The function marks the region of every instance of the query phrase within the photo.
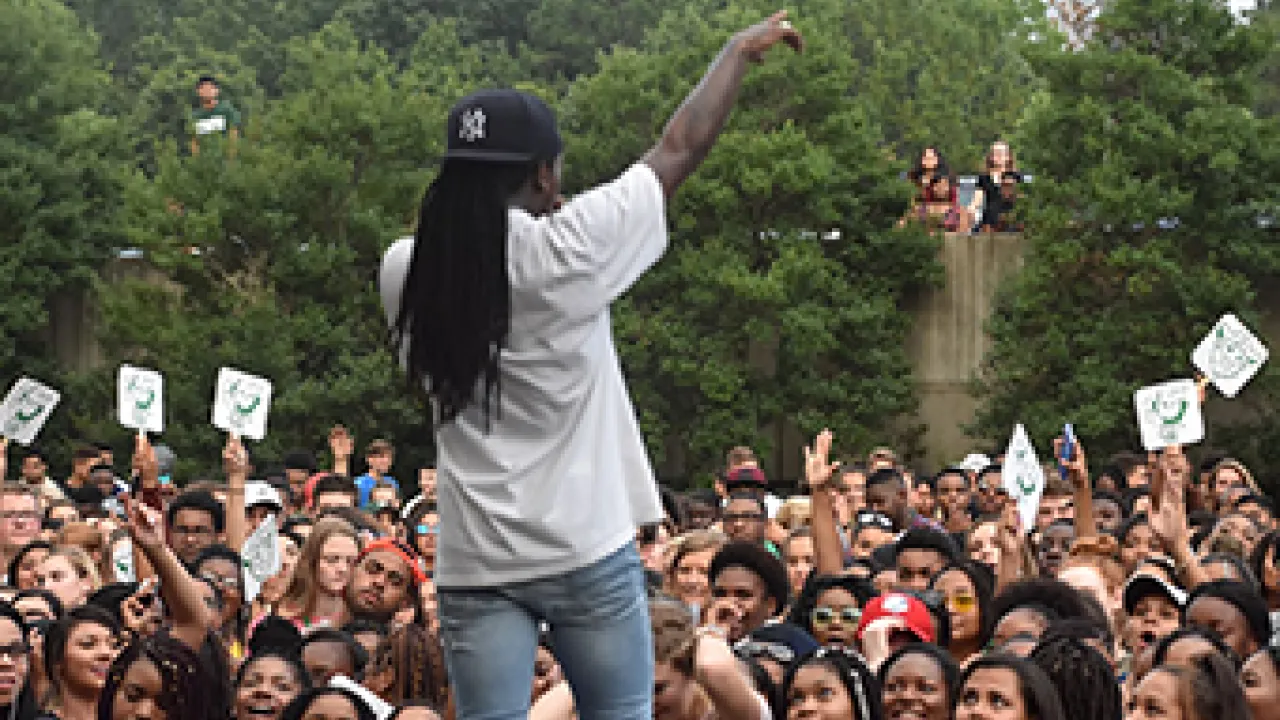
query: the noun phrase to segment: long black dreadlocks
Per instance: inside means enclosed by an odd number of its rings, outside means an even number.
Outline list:
[[[487,423],[500,398],[499,356],[510,332],[510,288],[507,263],[508,212],[512,198],[536,172],[540,163],[508,163],[448,158],[423,198],[410,262],[393,331],[392,342],[398,356],[405,362],[409,381],[416,389],[424,389],[436,406],[436,422],[446,425],[475,402],[479,383],[484,383],[483,411]]]

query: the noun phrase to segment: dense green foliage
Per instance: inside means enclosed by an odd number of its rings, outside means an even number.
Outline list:
[[[78,439],[128,440],[113,418],[114,371],[121,361],[162,369],[168,379],[167,441],[196,473],[217,457],[218,435],[207,423],[214,374],[224,364],[271,377],[277,387],[268,438],[254,453],[268,459],[296,446],[320,451],[325,428],[341,420],[362,442],[383,435],[401,447],[400,474],[433,455],[421,410],[390,360],[373,282],[381,250],[408,230],[439,153],[444,115],[456,98],[485,85],[514,85],[538,92],[559,108],[568,142],[567,183],[574,192],[608,179],[640,155],[731,33],[776,9],[758,0],[590,3],[579,0],[309,0],[305,3],[90,0],[3,0],[6,81],[0,103],[5,248],[0,270],[10,290],[0,308],[4,375],[35,374],[64,388],[67,400],[44,437],[60,460]],[[1261,241],[1252,218],[1265,189],[1254,181],[1274,168],[1273,128],[1237,109],[1269,101],[1255,86],[1259,34],[1237,33],[1201,11],[1187,29],[1214,41],[1189,57],[1164,57],[1133,44],[1110,61],[1099,49],[1071,57],[1051,48],[1038,0],[976,0],[963,4],[910,0],[801,0],[788,7],[810,42],[806,55],[777,55],[752,73],[722,142],[670,207],[670,254],[615,310],[617,337],[649,445],[664,473],[695,474],[713,469],[727,446],[747,442],[768,453],[785,434],[830,425],[851,449],[885,441],[916,451],[915,392],[904,348],[910,294],[938,280],[934,240],[915,229],[894,230],[910,191],[898,178],[924,144],[938,144],[957,171],[972,171],[993,138],[1015,135],[1025,165],[1062,183],[1037,183],[1036,254],[995,328],[1007,360],[995,363],[985,429],[1007,424],[1007,408],[1041,391],[1028,368],[1057,367],[1055,337],[1074,326],[1061,312],[1063,271],[1087,256],[1116,269],[1135,312],[1161,330],[1161,312],[1194,319],[1177,331],[1192,336],[1219,309],[1245,303],[1274,258],[1251,254]],[[48,333],[50,304],[88,292],[98,311],[98,369],[56,368]],[[196,78],[214,74],[246,121],[235,147],[206,137],[196,158],[187,152]],[[1141,242],[1099,230],[1124,218],[1179,216],[1202,250],[1183,250],[1179,233]],[[1088,387],[1053,395],[1100,417],[1120,394]],[[1135,377],[1159,376],[1172,356],[1139,334]],[[1150,97],[1108,98],[1114,84],[1141,71],[1155,73]],[[1136,113],[1139,130],[1101,133],[1091,124],[1109,112]],[[1089,342],[1115,358],[1120,329],[1113,327]],[[1212,277],[1153,270],[1187,260]],[[1118,433],[1127,417],[1082,425],[1099,433]],[[1081,319],[1096,315],[1097,295],[1081,299]],[[112,261],[122,247],[142,250],[140,260]],[[1065,230],[1067,217],[1088,221],[1084,235]],[[1128,27],[1144,29],[1159,18],[1134,16]],[[1019,331],[1038,339],[1018,347]],[[1154,8],[1196,4],[1164,0]]]
[[[1280,266],[1275,220],[1280,214],[1280,125],[1253,113],[1259,68],[1275,48],[1275,36],[1261,23],[1238,25],[1224,8],[1208,0],[1116,1],[1103,16],[1101,31],[1085,51],[1076,54],[1044,53],[1034,56],[1036,70],[1048,82],[1048,100],[1030,111],[1017,143],[1038,175],[1025,213],[1030,251],[1024,270],[1007,288],[990,325],[996,344],[988,362],[980,429],[991,438],[1006,437],[1016,421],[1044,442],[1066,421],[1074,422],[1082,437],[1093,439],[1095,457],[1138,446],[1131,393],[1148,383],[1191,375],[1190,352],[1221,314],[1231,310],[1257,327],[1262,312],[1275,306],[1274,286]],[[1211,425],[1207,442],[1276,466],[1274,432],[1233,426],[1222,418]],[[1274,363],[1237,400],[1235,421],[1241,407],[1261,414],[1261,427],[1271,428],[1280,378]]]

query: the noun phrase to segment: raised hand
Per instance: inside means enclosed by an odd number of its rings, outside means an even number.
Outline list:
[[[159,486],[159,466],[155,451],[145,432],[139,431],[135,438],[134,450],[131,461],[131,467],[138,475],[141,488],[153,488]]]
[[[804,447],[806,482],[811,491],[825,489],[839,464],[830,462],[829,458],[833,435],[829,429],[825,429],[816,436],[813,446]]]
[[[1005,553],[1013,556],[1020,552],[1022,540],[1021,521],[1017,504],[1010,502],[1002,509],[998,527],[996,540],[1003,557]]]
[[[787,44],[795,51],[802,51],[804,43],[802,35],[786,20],[787,11],[783,10],[776,13],[767,19],[742,31],[739,35],[743,52],[750,61],[758,63],[763,61],[765,53],[780,42]]]
[[[247,450],[238,436],[234,433],[229,433],[222,455],[224,471],[229,478],[233,477],[240,478],[247,476],[249,472],[249,458]]]
[[[141,548],[155,550],[164,547],[164,525],[162,516],[158,511],[145,505],[126,494],[122,498],[127,521],[126,527],[134,543]]]
[[[1058,437],[1053,440],[1054,455],[1067,470],[1068,476],[1077,487],[1087,486],[1090,482],[1087,458],[1084,446],[1077,436],[1074,441],[1074,455],[1069,459],[1065,461],[1060,460],[1064,438]]]

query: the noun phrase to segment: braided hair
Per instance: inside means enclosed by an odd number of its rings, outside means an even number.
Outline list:
[[[876,676],[856,653],[842,648],[829,647],[816,650],[802,657],[786,671],[781,692],[783,708],[780,717],[788,717],[790,712],[791,696],[798,673],[808,666],[817,665],[825,667],[839,678],[848,694],[853,712],[851,720],[877,720],[883,716],[882,697]]]
[[[1123,702],[1111,665],[1098,651],[1075,639],[1064,637],[1056,637],[1041,642],[1030,654],[1029,659],[1043,670],[1057,690],[1066,718],[1088,718],[1092,720],[1122,720],[1124,715]]]
[[[500,401],[499,357],[511,329],[511,294],[507,258],[509,201],[538,170],[539,163],[509,163],[447,158],[422,200],[412,253],[391,337],[396,354],[406,364],[408,380],[415,389],[424,390],[435,403],[437,423],[448,424],[475,402],[478,384],[484,383],[483,411],[486,422]]]
[[[124,691],[124,679],[130,669],[137,663],[150,662],[161,678],[161,691],[155,702],[165,711],[166,717],[187,720],[215,720],[225,708],[225,702],[219,703],[211,691],[222,683],[210,682],[197,655],[186,644],[167,636],[162,635],[134,641],[128,644],[112,664],[99,698],[98,709],[98,720],[112,720],[118,695]]]
[[[371,661],[367,674],[371,676],[389,672],[391,681],[389,687],[383,695],[386,700],[396,705],[412,700],[425,700],[437,707],[444,707],[448,694],[448,683],[442,649],[437,638],[420,624],[409,624],[396,629],[381,642]]]

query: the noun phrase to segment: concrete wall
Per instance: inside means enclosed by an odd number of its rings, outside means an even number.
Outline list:
[[[919,385],[920,407],[918,419],[928,426],[924,439],[926,467],[935,467],[959,460],[972,449],[973,442],[965,436],[963,426],[972,422],[977,403],[969,394],[969,386],[990,347],[990,341],[985,331],[985,322],[991,313],[997,288],[1004,278],[1021,267],[1023,255],[1023,237],[1011,234],[950,235],[944,237],[940,257],[946,273],[944,284],[936,290],[922,294],[913,304],[915,323],[907,345]]]

